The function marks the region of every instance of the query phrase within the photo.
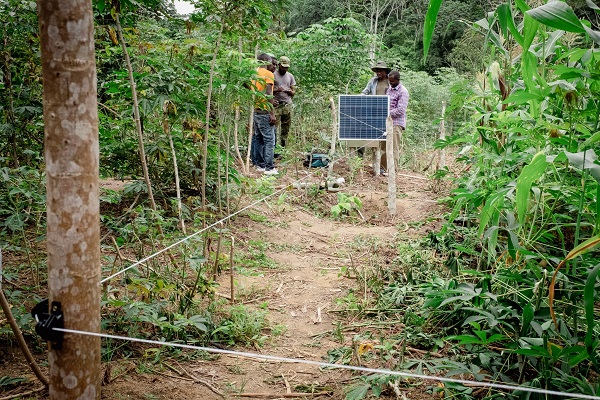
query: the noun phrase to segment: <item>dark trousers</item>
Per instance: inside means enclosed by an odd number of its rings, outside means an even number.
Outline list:
[[[280,106],[276,109],[276,113],[280,127],[279,135],[282,148],[286,146],[286,142],[289,134],[291,123],[291,112],[292,104],[285,104]]]
[[[251,156],[253,164],[265,169],[270,170],[274,168],[274,157],[275,135],[274,126],[270,125],[270,119],[269,114],[263,114],[255,113],[253,122],[254,130],[252,140]]]

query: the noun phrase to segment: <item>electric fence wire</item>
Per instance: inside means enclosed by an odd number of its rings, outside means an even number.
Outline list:
[[[305,175],[307,176],[301,178],[270,194],[252,203],[233,213],[228,215],[208,226],[185,237],[175,242],[168,246],[161,249],[150,255],[135,262],[123,269],[116,272],[100,281],[100,285],[128,271],[177,246],[195,237],[219,224],[224,222],[266,200],[285,191],[294,184],[298,184],[314,176],[317,171]],[[346,155],[339,157],[331,162],[337,162],[350,157],[355,154],[358,150],[352,150]],[[365,143],[365,146],[380,140],[374,139]],[[351,116],[344,113],[347,117],[354,118]],[[373,129],[380,130],[379,128],[373,127]]]
[[[55,331],[118,340],[173,347],[194,350],[204,351],[210,353],[264,360],[310,365],[322,368],[342,369],[360,372],[386,375],[404,378],[408,378],[440,382],[445,383],[455,383],[472,386],[484,387],[502,390],[527,392],[532,393],[569,398],[574,398],[594,400],[600,400],[600,396],[594,396],[585,394],[564,392],[526,386],[472,380],[421,374],[390,370],[340,364],[335,364],[317,361],[284,357],[223,349],[189,345],[180,343],[165,342],[99,333],[90,332],[61,328],[53,328]]]
[[[518,385],[512,385],[497,383],[428,375],[397,371],[331,363],[302,359],[298,359],[253,353],[206,347],[189,345],[178,343],[164,342],[114,335],[59,328],[53,328],[55,331],[119,340],[202,351],[209,353],[246,357],[255,359],[311,365],[323,368],[343,369],[352,371],[378,374],[448,383],[452,383],[512,391],[517,391],[569,398],[574,398],[594,400],[600,400],[600,396],[564,392]],[[287,185],[281,189],[254,202],[249,205],[194,233],[150,255],[111,275],[99,283],[103,283],[135,267],[184,242],[260,203],[286,190],[291,186],[306,180],[314,175],[316,171]],[[338,162],[355,154],[358,150],[354,150],[344,155],[331,162]],[[380,140],[374,139],[365,143],[367,145]],[[381,129],[371,126],[373,129],[381,131]],[[343,114],[350,118],[354,118],[347,114]]]

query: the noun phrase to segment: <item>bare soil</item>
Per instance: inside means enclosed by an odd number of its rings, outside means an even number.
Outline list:
[[[287,201],[263,203],[233,220],[231,228],[241,247],[253,240],[270,243],[267,255],[277,263],[278,268],[262,269],[254,274],[235,274],[236,299],[249,306],[268,310],[268,320],[272,326],[284,326],[283,334],[274,336],[259,348],[237,350],[305,360],[327,361],[327,351],[344,346],[353,346],[354,330],[342,331],[343,341],[331,334],[343,316],[336,309],[336,300],[347,295],[349,288],[361,292],[359,281],[347,271],[376,255],[384,263],[389,263],[396,257],[398,241],[422,236],[439,227],[443,207],[436,200],[441,196],[434,182],[414,172],[401,171],[397,177],[397,216],[389,218],[387,210],[387,178],[363,172],[352,178],[346,165],[335,166],[345,177],[346,181],[341,190],[362,199],[362,217],[355,214],[334,221],[328,209],[337,201],[337,193],[324,193],[314,198],[305,188],[286,191]],[[166,361],[161,371],[144,369],[133,359],[103,364],[106,377],[101,399],[136,399],[307,398],[308,393],[315,392],[310,398],[342,399],[355,374],[341,370],[321,370],[315,366],[290,362],[268,361],[221,355],[210,360]],[[0,376],[26,377],[29,382],[0,387],[0,398],[28,391],[40,386],[29,370],[14,342],[0,348]],[[409,398],[433,398],[426,391],[427,383],[401,389],[401,394]],[[229,276],[225,272],[219,279],[218,294],[226,298],[230,292]],[[277,178],[277,184],[283,187],[295,179],[294,173]],[[252,213],[265,214],[268,222],[257,222]],[[25,398],[47,398],[47,392],[43,391]],[[44,354],[38,354],[40,362],[45,369]],[[110,181],[110,187],[119,190],[120,186]],[[389,390],[389,398],[397,397]],[[297,177],[302,177],[303,171],[299,171]]]

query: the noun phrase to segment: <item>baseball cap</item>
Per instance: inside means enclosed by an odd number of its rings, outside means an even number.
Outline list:
[[[286,56],[282,56],[281,58],[280,56],[279,64],[280,66],[289,68],[290,66],[290,59],[287,57]]]

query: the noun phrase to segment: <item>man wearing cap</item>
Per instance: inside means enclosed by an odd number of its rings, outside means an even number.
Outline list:
[[[386,63],[379,61],[370,69],[377,74],[368,83],[365,88],[361,93],[364,95],[386,95],[386,92],[389,86],[387,75],[391,70],[391,69],[387,67]]]
[[[393,158],[396,168],[398,165],[400,150],[400,144],[402,137],[402,133],[406,127],[406,114],[409,98],[408,90],[400,83],[400,74],[396,69],[388,74],[388,80],[390,85],[387,91],[387,95],[390,100],[390,107],[389,114],[392,118],[393,122]],[[386,143],[382,141],[381,145],[382,153],[381,166],[385,171],[387,168]]]
[[[277,175],[278,171],[274,166],[274,152],[275,140],[274,125],[276,121],[273,109],[277,104],[276,100],[268,98],[273,95],[274,77],[273,73],[269,70],[272,64],[272,58],[268,55],[262,52],[257,58],[260,64],[257,70],[257,79],[252,80],[252,87],[255,92],[259,92],[263,95],[256,97],[254,105],[253,128],[253,135],[251,145],[251,157],[253,164],[257,166],[257,170],[267,175]]]
[[[364,89],[361,93],[363,95],[386,95],[387,90],[389,86],[387,75],[392,69],[388,68],[385,62],[380,61],[373,65],[371,69],[377,75],[371,78]],[[360,147],[357,151],[358,155],[362,158],[364,154],[365,147]]]
[[[278,103],[276,110],[277,119],[280,124],[280,134],[281,146],[285,147],[289,132],[291,123],[292,99],[295,94],[295,88],[296,82],[294,76],[288,72],[290,65],[290,60],[287,56],[282,56],[279,61],[278,69],[274,73],[274,85],[273,94]]]

